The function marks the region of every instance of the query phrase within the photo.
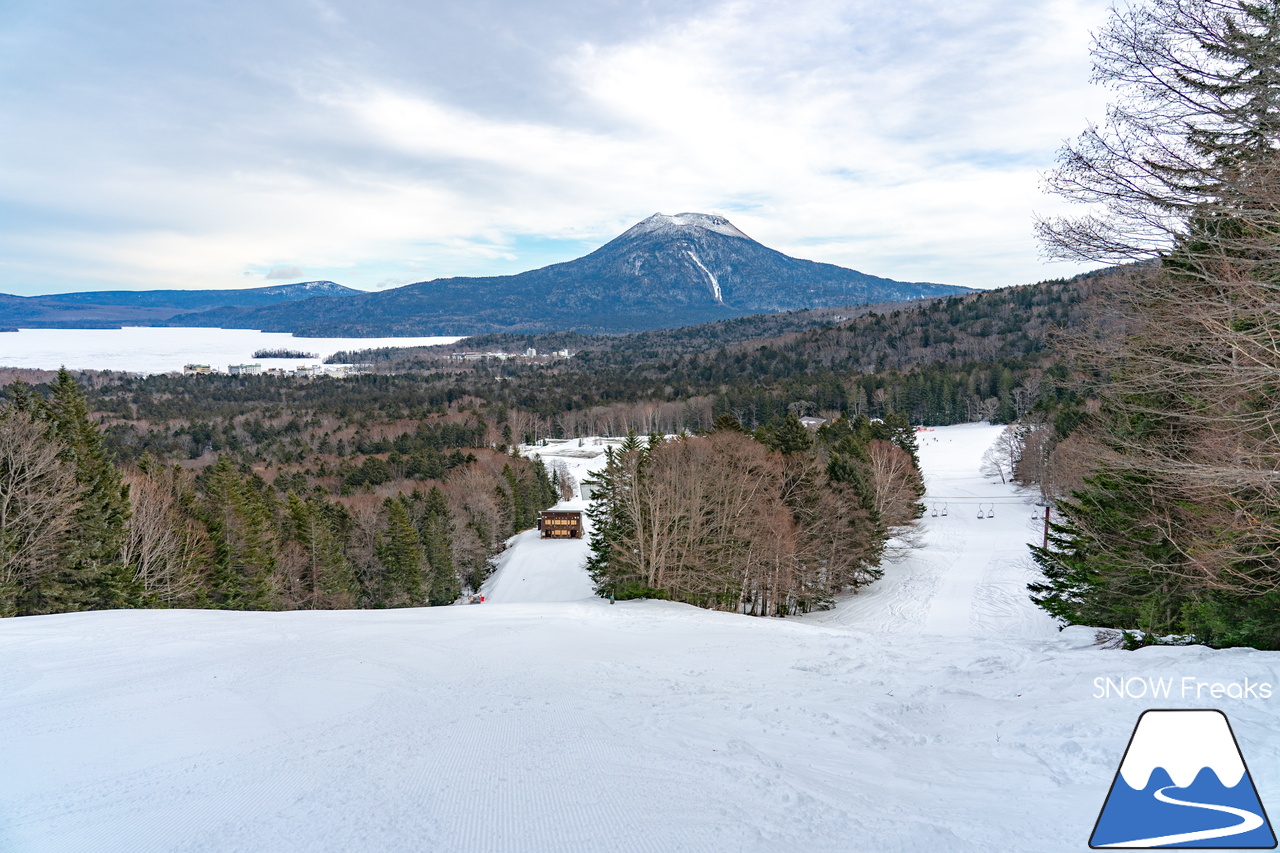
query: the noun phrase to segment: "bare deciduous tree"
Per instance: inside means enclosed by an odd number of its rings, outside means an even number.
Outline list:
[[[1040,493],[1042,502],[1049,502],[1064,494],[1058,491],[1057,484],[1053,478],[1050,457],[1055,438],[1053,425],[1041,419],[1024,422],[1020,435],[1022,444],[1017,453],[1017,462],[1014,467],[1015,481],[1024,486],[1037,488]]]
[[[709,435],[654,442],[612,454],[604,488],[614,520],[622,519],[611,540],[606,583],[634,584],[687,602],[759,615],[779,615],[805,609],[839,591],[860,585],[878,576],[879,533],[852,485],[827,482],[820,460],[803,453],[789,455],[773,452],[741,431],[723,429]],[[885,512],[896,518],[895,499],[915,500],[909,479],[898,470],[899,462],[911,467],[908,454],[885,441],[892,450],[877,451],[883,466]]]
[[[574,497],[578,484],[577,479],[569,472],[567,464],[562,460],[555,460],[552,464],[552,468],[558,487],[560,498],[565,501],[570,500]]]
[[[184,485],[180,471],[163,468],[151,474],[138,472],[126,475],[123,479],[129,488],[131,513],[121,554],[121,561],[131,568],[135,578],[150,595],[167,604],[172,604],[187,597],[195,590],[199,580],[195,571],[203,553],[204,543],[202,534],[194,520],[180,511],[178,500]]]
[[[984,477],[999,476],[1003,484],[1015,475],[1016,469],[1020,461],[1023,448],[1023,430],[1017,424],[1008,424],[1001,432],[991,446],[985,451],[980,464],[980,472]]]
[[[78,504],[78,490],[74,465],[62,458],[59,446],[49,438],[47,424],[37,420],[28,412],[10,408],[0,411],[0,615],[11,615],[20,611],[18,599],[24,588],[34,587],[42,576],[57,569],[63,556]]]
[[[1104,124],[1092,127],[1064,151],[1047,184],[1056,193],[1090,207],[1086,215],[1038,223],[1049,253],[1078,260],[1142,262],[1128,274],[1110,280],[1111,335],[1096,334],[1077,343],[1084,362],[1104,382],[1102,410],[1076,442],[1090,442],[1096,473],[1081,501],[1065,507],[1070,533],[1060,538],[1058,551],[1038,556],[1052,582],[1039,601],[1047,608],[1073,619],[1122,618],[1141,611],[1150,630],[1168,633],[1218,595],[1209,630],[1240,637],[1241,625],[1219,594],[1238,596],[1236,603],[1280,589],[1280,325],[1280,109],[1280,1],[1149,0],[1116,10],[1094,46],[1095,78],[1120,92]]]
[[[866,447],[873,477],[875,508],[886,528],[891,529],[907,525],[917,517],[916,503],[923,492],[922,481],[908,454],[894,443],[874,438]]]

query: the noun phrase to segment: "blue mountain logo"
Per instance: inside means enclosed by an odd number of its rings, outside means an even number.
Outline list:
[[[1090,839],[1091,849],[1129,848],[1274,849],[1278,844],[1225,713],[1215,710],[1149,710],[1141,714]]]

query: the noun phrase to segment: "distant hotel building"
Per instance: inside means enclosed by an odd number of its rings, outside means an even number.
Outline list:
[[[480,361],[492,359],[502,361],[513,359],[535,360],[544,362],[552,358],[571,358],[573,354],[569,349],[561,349],[539,357],[537,350],[533,348],[528,348],[522,353],[516,354],[498,351],[483,352],[477,351],[469,351],[453,352],[449,354],[449,359],[457,361]]]

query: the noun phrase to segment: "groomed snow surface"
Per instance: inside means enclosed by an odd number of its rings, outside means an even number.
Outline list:
[[[1081,851],[1087,841],[1140,711],[1153,707],[1222,707],[1229,717],[1264,804],[1280,807],[1280,699],[1095,698],[1095,678],[1181,678],[1280,685],[1280,656],[1252,651],[1162,647],[1131,653],[1099,649],[1085,628],[1059,632],[1025,600],[1025,541],[1038,539],[1037,508],[977,476],[978,459],[1000,429],[979,424],[921,433],[921,453],[931,495],[952,498],[947,516],[925,514],[919,548],[886,568],[883,580],[829,612],[799,619],[758,619],[660,602],[609,602],[589,597],[582,542],[543,542],[527,532],[514,539],[483,605],[368,612],[228,613],[191,611],[103,612],[0,620],[0,851],[877,851]],[[578,474],[600,463],[599,445],[572,442],[535,449],[550,463],[561,457]],[[995,501],[994,517],[979,519],[965,496]]]

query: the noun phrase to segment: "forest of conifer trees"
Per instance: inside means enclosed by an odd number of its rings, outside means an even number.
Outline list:
[[[92,420],[86,395],[65,369],[46,389],[10,384],[0,415],[0,614],[19,615],[121,607],[202,607],[249,610],[447,605],[482,583],[506,538],[535,524],[537,512],[558,500],[554,485],[540,464],[481,444],[486,429],[476,421],[423,420],[366,431],[355,428],[349,438],[316,437],[317,452],[298,438],[319,426],[320,419],[291,412],[277,429],[257,418],[165,426],[166,440],[124,445]]]

